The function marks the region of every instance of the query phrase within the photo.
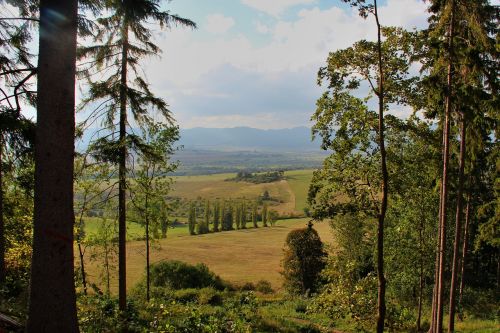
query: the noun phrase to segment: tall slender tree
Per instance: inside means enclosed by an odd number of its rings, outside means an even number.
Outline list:
[[[382,196],[377,217],[378,221],[377,234],[377,266],[378,288],[378,297],[377,306],[378,310],[377,323],[377,332],[382,333],[384,329],[384,324],[386,312],[385,296],[386,288],[386,281],[384,273],[384,224],[387,211],[388,201],[388,197],[389,175],[387,167],[387,161],[384,135],[385,135],[384,113],[386,110],[386,100],[384,64],[384,59],[382,47],[382,27],[379,16],[377,0],[373,0],[373,2],[367,5],[365,0],[342,0],[359,8],[360,15],[365,18],[372,13],[376,23],[376,32],[377,36],[376,49],[377,62],[378,72],[376,77],[377,83],[376,87],[372,86],[374,94],[378,97],[378,144],[380,151],[380,170],[382,182],[381,185],[381,194]]]
[[[164,124],[158,123],[154,123],[148,125],[142,139],[149,145],[149,153],[139,155],[138,167],[134,171],[135,185],[131,192],[131,201],[138,218],[138,222],[144,226],[145,231],[146,253],[146,298],[149,302],[150,296],[150,242],[156,238],[159,238],[160,233],[161,221],[166,219],[167,211],[166,196],[170,190],[173,178],[167,177],[168,173],[173,171],[177,168],[177,163],[170,163],[170,158],[174,151],[172,146],[179,136],[177,127],[170,127]]]
[[[73,201],[73,161],[74,157],[76,44],[77,30],[77,12],[78,4],[76,0],[40,0],[40,24],[37,92],[38,96],[35,160],[35,202],[33,251],[27,332],[78,332],[74,278],[73,249],[73,226],[74,222]]]
[[[111,14],[107,17],[97,19],[99,30],[95,38],[96,45],[80,49],[79,55],[81,59],[93,58],[80,74],[90,78],[92,74],[103,69],[110,74],[105,80],[90,83],[90,92],[85,102],[104,100],[99,109],[93,113],[93,118],[104,114],[106,118],[106,124],[112,131],[113,135],[102,138],[98,141],[96,147],[108,154],[118,166],[119,184],[118,217],[119,233],[119,306],[122,311],[126,308],[126,220],[127,159],[129,149],[136,148],[144,152],[148,150],[139,137],[127,132],[128,118],[128,112],[132,114],[135,121],[140,124],[146,122],[149,117],[148,110],[155,109],[161,113],[167,121],[172,122],[170,113],[164,100],[154,96],[144,78],[138,76],[140,59],[146,56],[152,56],[160,54],[160,49],[151,41],[152,37],[151,30],[146,26],[152,22],[158,23],[161,27],[170,27],[176,25],[195,27],[195,23],[160,9],[160,0],[110,0],[105,2],[105,8]],[[114,120],[118,115],[118,127]],[[114,140],[114,133],[119,137]]]
[[[221,210],[220,202],[218,201],[217,200],[214,204],[213,224],[213,232],[217,232],[221,231],[219,229],[220,224]]]
[[[252,208],[252,220],[253,226],[254,228],[258,228],[257,220],[258,208],[257,201],[254,201]]]

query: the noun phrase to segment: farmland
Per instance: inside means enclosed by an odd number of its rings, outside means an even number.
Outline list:
[[[279,220],[275,227],[231,231],[194,236],[188,236],[186,228],[181,227],[166,237],[168,238],[156,242],[152,250],[152,262],[172,259],[184,261],[190,263],[204,263],[213,271],[224,279],[236,284],[242,284],[246,282],[253,282],[263,279],[270,281],[274,288],[280,288],[281,284],[280,267],[280,262],[282,258],[282,248],[287,234],[293,229],[305,227],[309,219]],[[141,241],[130,241],[127,245],[127,285],[129,289],[140,280],[144,274],[145,264],[145,244]],[[323,240],[327,243],[333,242],[328,223],[318,223],[315,227]],[[100,261],[89,261],[89,279],[93,282],[97,282],[101,266]],[[116,292],[117,284],[116,274],[114,274],[111,284],[111,290]],[[177,232],[180,229],[185,233]]]
[[[183,224],[168,229],[167,238],[156,242],[152,251],[152,262],[170,259],[185,261],[189,263],[203,262],[224,279],[237,284],[264,279],[270,281],[276,289],[281,286],[280,263],[282,256],[282,249],[286,236],[290,230],[303,227],[307,224],[308,219],[300,218],[299,219],[279,220],[275,227],[242,230],[194,236],[189,236],[187,227]],[[256,200],[265,190],[279,202],[272,208],[282,214],[301,214],[306,204],[308,186],[312,175],[312,170],[286,171],[284,180],[271,183],[254,184],[243,182],[225,181],[235,174],[223,174],[174,177],[174,187],[171,196],[190,200],[209,199],[241,199]],[[129,221],[127,225],[128,250],[127,254],[128,272],[127,277],[128,281],[127,285],[131,287],[140,280],[144,272],[145,262],[145,252],[143,238],[144,230],[141,225]],[[85,218],[85,228],[87,236],[90,237],[97,232],[101,218]],[[90,261],[89,266],[89,279],[95,281],[99,280],[99,271],[102,266],[99,261]],[[329,242],[332,240],[327,223],[320,223],[316,227],[321,237]],[[117,286],[116,276],[113,277],[110,289],[115,290]],[[186,222],[184,217],[172,217],[182,222]]]

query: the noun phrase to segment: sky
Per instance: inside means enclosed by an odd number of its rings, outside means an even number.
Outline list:
[[[366,20],[359,17],[357,10],[348,6],[341,0],[173,0],[162,2],[162,9],[192,20],[198,25],[197,29],[177,27],[161,30],[159,26],[151,24],[150,28],[154,31],[153,40],[163,51],[160,57],[146,58],[141,64],[152,91],[165,100],[181,128],[205,127],[220,128],[245,126],[263,129],[291,128],[301,126],[311,126],[310,117],[314,113],[316,101],[326,89],[318,86],[316,78],[319,68],[325,65],[329,52],[348,47],[360,39],[376,40],[375,22],[372,16]],[[379,14],[382,25],[402,26],[408,29],[425,28],[427,19],[426,4],[423,0],[379,0]],[[409,110],[401,108],[392,112],[404,118],[409,114]],[[84,114],[77,114],[77,120],[83,120]],[[29,117],[35,117],[35,110],[30,110]]]
[[[375,39],[375,21],[371,18],[364,20],[359,17],[357,12],[339,0],[173,0],[163,7],[170,12],[195,21],[199,27],[194,30],[176,27],[163,31],[155,30],[155,41],[163,51],[161,58],[148,59],[144,62],[145,72],[154,92],[167,101],[174,116],[181,128],[204,127],[229,127],[246,126],[265,129],[310,126],[310,118],[315,109],[315,103],[325,89],[316,84],[317,71],[325,62],[329,52],[350,46],[359,39]],[[380,5],[380,16],[382,25],[399,25],[410,29],[425,27],[427,18],[426,5],[422,0],[385,0]]]

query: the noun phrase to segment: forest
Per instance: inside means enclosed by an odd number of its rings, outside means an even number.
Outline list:
[[[279,165],[238,167],[236,176],[206,174],[197,177],[175,175],[180,163],[174,158],[180,133],[175,111],[151,86],[143,70],[149,59],[168,52],[155,44],[155,31],[197,30],[197,22],[167,10],[170,0],[0,0],[0,332],[498,332],[500,328],[500,239],[499,76],[498,2],[486,0],[426,0],[428,19],[425,29],[406,30],[398,26],[384,26],[380,0],[334,0],[359,14],[373,39],[362,39],[348,47],[328,52],[316,78],[322,93],[313,106],[311,135],[326,153],[320,167],[313,170],[289,170]],[[412,110],[410,117],[398,117],[396,109]],[[195,170],[211,169],[196,157]],[[74,148],[85,137],[88,141],[83,150]]]

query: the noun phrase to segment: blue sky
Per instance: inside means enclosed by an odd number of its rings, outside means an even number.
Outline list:
[[[362,38],[374,39],[374,20],[362,20],[355,11],[338,0],[174,0],[163,6],[172,12],[191,19],[199,25],[197,30],[178,28],[156,33],[156,42],[163,50],[162,59],[150,59],[145,62],[145,72],[155,92],[166,99],[179,125],[184,128],[201,127],[225,127],[248,126],[260,128],[285,128],[310,125],[309,120],[315,108],[315,102],[322,92],[322,88],[316,85],[316,72],[324,63],[329,51],[345,47]],[[381,3],[380,14],[383,25],[402,25],[408,28],[425,26],[427,16],[425,3],[421,0],[386,0]]]

